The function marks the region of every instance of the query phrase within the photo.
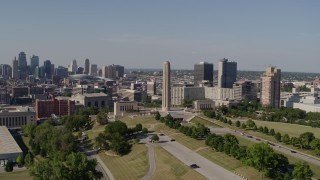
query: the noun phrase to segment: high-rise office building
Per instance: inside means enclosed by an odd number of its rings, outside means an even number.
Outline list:
[[[200,64],[195,64],[194,67],[194,84],[197,85],[201,84],[202,81],[207,81],[211,84],[213,84],[213,79],[214,65],[211,63],[203,62],[198,63]]]
[[[236,83],[237,73],[237,63],[232,61],[233,62],[228,62],[228,59],[222,58],[219,63],[218,76],[218,87],[221,88],[233,88],[233,85],[235,81]]]
[[[74,59],[68,67],[69,72],[73,73],[74,75],[78,69],[77,61]]]
[[[261,80],[261,92],[260,103],[264,106],[266,106],[276,108],[280,106],[280,88],[281,74],[281,70],[274,67],[269,67],[265,70],[267,71],[262,75]]]
[[[153,81],[147,81],[147,94],[151,96],[158,94],[156,92],[156,80],[151,80]]]
[[[89,59],[85,59],[84,73],[85,74],[89,74],[90,64],[90,63]]]
[[[12,78],[15,79],[19,79],[19,75],[18,60],[17,61],[16,56],[12,63]]]
[[[107,78],[116,78],[116,66],[114,65],[110,65],[106,66],[103,66],[102,69],[102,77]]]
[[[116,77],[123,77],[124,73],[124,66],[119,65],[115,65]]]
[[[63,78],[69,77],[68,76],[68,68],[63,67],[61,66],[57,66],[59,67],[55,69],[55,73],[58,77]]]
[[[20,52],[18,58],[18,64],[19,74],[19,78],[25,80],[28,75],[28,69],[26,56],[25,52]]]
[[[6,80],[7,80],[12,77],[12,67],[10,65],[6,64],[1,64],[0,67],[0,77]]]
[[[167,61],[163,63],[163,75],[162,92],[162,111],[168,111],[170,110],[171,102],[171,89],[170,84],[171,86],[170,79],[170,63],[171,62]]]
[[[90,64],[90,69],[89,74],[92,76],[97,76],[98,75],[97,70],[98,72],[97,65],[98,64]]]
[[[52,75],[51,70],[51,61],[50,60],[46,60],[45,62],[44,60],[44,70],[45,78],[51,78]]]
[[[39,66],[39,56],[32,55],[32,57],[30,57],[30,74],[33,74],[34,75],[35,68],[38,66]]]

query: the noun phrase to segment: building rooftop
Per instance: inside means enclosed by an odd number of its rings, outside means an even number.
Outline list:
[[[109,96],[107,94],[103,93],[99,92],[101,93],[91,93],[77,94],[78,95],[88,97],[99,97],[104,96],[102,97]]]
[[[27,112],[35,112],[35,111],[33,107],[25,106],[0,106],[0,114],[3,113],[12,113]]]
[[[17,153],[22,153],[22,151],[18,144],[16,142],[13,137],[9,131],[6,126],[0,126],[0,154]]]

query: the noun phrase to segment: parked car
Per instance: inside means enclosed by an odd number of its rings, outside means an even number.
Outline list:
[[[160,134],[158,135],[160,136],[164,136],[164,134],[162,133]]]
[[[201,168],[196,164],[191,164],[190,167],[194,169],[197,168]]]
[[[175,139],[171,139],[170,141],[175,141]]]

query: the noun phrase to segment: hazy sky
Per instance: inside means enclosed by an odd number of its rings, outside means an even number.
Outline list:
[[[54,64],[67,65],[75,58],[80,65],[84,65],[84,59],[88,58],[97,65],[119,64],[132,68],[161,68],[163,60],[171,60],[172,68],[187,69],[192,69],[194,63],[205,61],[214,63],[216,68],[218,60],[224,57],[238,62],[238,70],[263,70],[269,65],[276,65],[284,71],[295,71],[320,72],[320,0],[299,1],[291,0],[267,0],[263,1],[255,0],[216,0],[129,0],[125,1],[117,0],[112,1],[100,0],[2,0],[0,6],[0,63],[9,63],[21,51],[26,51],[28,59],[32,54],[40,55],[41,65],[45,59],[50,59]]]

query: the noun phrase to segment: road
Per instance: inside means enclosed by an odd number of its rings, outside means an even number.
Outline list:
[[[146,175],[141,179],[146,180],[147,180],[151,178],[154,174],[156,170],[156,164],[154,150],[154,145],[152,144],[146,144],[146,145],[148,148],[148,155],[149,165],[149,169]]]
[[[231,179],[234,180],[241,180],[242,178],[231,172],[208,160],[197,153],[175,141],[170,141],[171,139],[170,137],[163,135],[165,136],[159,136],[159,142],[155,144],[161,146],[170,153],[185,164],[185,165],[189,166],[192,164],[197,164],[200,168],[193,169],[203,175],[205,177],[211,180]],[[143,143],[146,140],[142,140]]]
[[[296,151],[280,145],[276,143],[272,142],[272,143],[268,145],[273,148],[275,150],[294,157],[305,161],[309,163],[311,163],[315,165],[320,166],[320,162],[319,160],[314,158],[311,156],[297,152]],[[251,141],[256,143],[263,142],[267,143],[268,141],[263,139],[246,134],[244,134],[239,131],[232,130],[228,128],[214,128],[207,126],[209,127],[211,132],[213,133],[220,134],[224,134],[229,133]],[[202,118],[204,117],[199,117]]]

